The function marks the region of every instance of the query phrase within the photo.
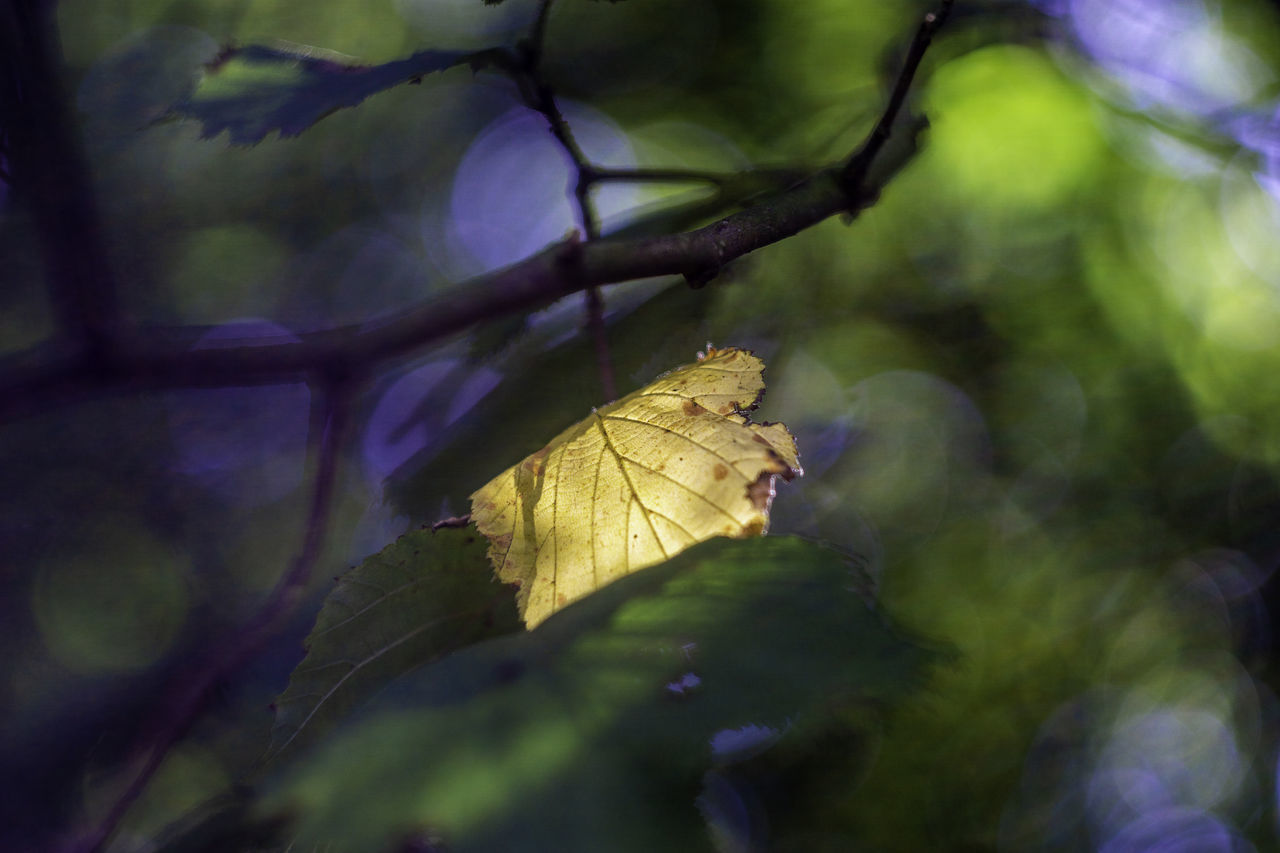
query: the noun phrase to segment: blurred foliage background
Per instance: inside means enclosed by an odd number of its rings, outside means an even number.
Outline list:
[[[1277,850],[1277,672],[1271,615],[1280,599],[1280,239],[1280,16],[1263,0],[960,0],[913,100],[932,122],[920,154],[852,226],[835,219],[741,260],[700,291],[666,279],[619,285],[606,291],[610,346],[624,393],[690,358],[708,341],[754,348],[769,364],[765,414],[796,432],[807,476],[780,490],[772,532],[811,534],[870,561],[890,615],[959,651],[865,743],[802,756],[785,771],[806,781],[770,829],[807,849],[932,850]],[[504,80],[459,68],[374,97],[292,139],[238,148],[161,117],[223,44],[296,42],[379,63],[422,49],[511,44],[527,30],[534,4],[521,0],[386,0],[358,5],[286,0],[62,0],[58,24],[125,305],[137,320],[218,325],[207,341],[369,320],[529,254],[573,228],[568,162]],[[2,819],[22,839],[99,812],[117,793],[117,764],[150,697],[214,635],[241,622],[288,564],[304,525],[308,389],[294,385],[112,396],[0,426],[0,541],[5,779]],[[548,67],[589,156],[604,164],[732,170],[754,165],[821,164],[848,153],[875,119],[905,43],[928,4],[898,0],[560,0],[548,28]],[[603,400],[577,297],[524,319],[457,337],[379,378],[359,404],[358,431],[348,443],[325,567],[289,634],[221,691],[194,733],[172,752],[111,849],[145,851],[161,828],[235,783],[263,750],[270,713],[332,576],[419,524],[466,511],[467,494]],[[18,352],[52,331],[30,224],[0,186],[0,352]],[[596,193],[607,231],[698,195],[687,187],[611,185]]]

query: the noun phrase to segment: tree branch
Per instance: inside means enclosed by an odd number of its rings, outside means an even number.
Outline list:
[[[440,297],[408,309],[376,326],[361,324],[308,333],[279,342],[247,341],[244,345],[194,349],[210,326],[140,327],[131,341],[121,341],[116,357],[106,365],[93,364],[52,343],[0,361],[0,419],[14,419],[100,391],[138,392],[172,388],[284,383],[308,379],[326,371],[348,368],[370,371],[387,361],[402,358],[485,320],[539,309],[560,298],[593,287],[664,275],[681,275],[719,267],[738,257],[792,235],[848,208],[849,200],[838,181],[839,167],[822,170],[803,183],[704,228],[662,237],[563,241],[513,266],[465,282]],[[565,266],[568,259],[577,267],[576,274]]]
[[[573,193],[585,240],[591,241],[599,238],[599,220],[590,196],[597,170],[584,153],[560,110],[551,87],[541,76],[540,63],[544,47],[545,35],[553,0],[541,0],[532,30],[524,51],[525,60],[521,70],[527,84],[522,87],[531,106],[545,117],[555,138],[570,159],[575,173]],[[585,288],[588,330],[593,340],[603,395],[608,400],[617,398],[617,388],[609,350],[603,300],[597,285],[587,284]],[[577,270],[571,270],[570,275],[577,275]]]
[[[119,324],[116,287],[106,249],[88,167],[76,133],[69,102],[62,84],[55,8],[54,3],[8,0],[0,6],[0,113],[4,123],[6,180],[27,205],[36,224],[51,291],[52,306],[62,335],[97,361],[109,358]]]
[[[706,270],[717,270],[743,255],[786,238],[853,206],[841,180],[841,165],[819,171],[806,180],[708,226],[683,233],[644,238],[606,238],[584,243],[568,239],[512,266],[458,285],[442,296],[406,310],[376,326],[361,324],[310,333],[278,342],[248,341],[244,345],[194,349],[195,343],[211,329],[203,326],[143,327],[120,347],[111,364],[92,364],[53,343],[0,361],[0,420],[21,417],[95,393],[294,382],[334,369],[373,370],[387,361],[403,358],[487,319],[537,310],[560,298],[584,289],[665,275],[697,275]],[[859,194],[880,190],[879,186],[859,188]]]
[[[63,848],[66,853],[95,853],[103,848],[125,815],[145,789],[173,745],[180,741],[206,708],[210,691],[255,657],[290,617],[321,553],[326,538],[340,450],[345,433],[349,405],[345,383],[338,381],[325,388],[313,405],[309,452],[314,470],[311,501],[302,541],[294,560],[256,613],[231,635],[212,645],[208,660],[185,681],[172,685],[168,700],[162,702],[150,722],[142,728],[145,740],[138,745],[138,752],[144,756],[141,766],[98,823]]]
[[[546,30],[552,5],[555,0],[540,0],[527,41],[526,65],[529,70],[534,70],[539,66],[544,48]]]
[[[938,9],[925,15],[908,50],[902,69],[897,77],[888,102],[877,123],[868,137],[846,164],[841,175],[841,181],[852,197],[864,187],[873,164],[881,150],[890,138],[893,127],[904,104],[922,60],[937,31],[944,23],[953,5],[953,0],[941,0]]]
[[[290,382],[309,379],[338,370],[373,371],[387,361],[403,358],[487,319],[535,310],[572,293],[586,289],[664,275],[703,276],[748,253],[791,236],[837,213],[856,214],[892,177],[895,169],[883,167],[887,160],[899,166],[910,154],[909,138],[893,157],[884,153],[890,132],[927,46],[952,4],[947,1],[920,26],[886,108],[871,135],[846,162],[819,170],[806,179],[760,199],[756,204],[699,229],[661,236],[564,241],[510,267],[467,281],[434,300],[409,308],[375,326],[364,324],[338,327],[279,342],[251,341],[239,346],[193,349],[208,326],[144,327],[119,344],[116,357],[104,364],[53,341],[0,360],[0,420],[22,417],[96,393]]]

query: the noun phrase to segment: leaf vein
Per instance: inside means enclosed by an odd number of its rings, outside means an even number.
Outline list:
[[[662,472],[640,465],[641,468],[665,479],[689,493],[697,497],[710,506],[736,523],[740,523],[737,518],[721,506],[712,501],[699,491],[677,480]],[[648,508],[646,504],[641,500],[642,507]],[[744,483],[747,479],[743,477]],[[633,462],[635,460],[626,460]],[[636,499],[639,500],[638,494]]]
[[[287,748],[320,709],[348,679],[363,668],[392,650],[405,643],[427,630],[450,621],[472,615],[468,613],[455,613],[431,621],[421,625],[353,665],[351,669],[335,682],[333,686],[322,694],[319,700],[311,710],[297,725],[289,736],[273,753],[277,755]]]
[[[389,591],[384,591],[375,585],[355,579],[347,579],[346,583],[358,583],[379,589],[380,596],[365,606],[357,609],[343,602],[351,612],[348,616],[340,621],[321,630],[312,635],[311,640],[318,639],[358,618],[363,614],[384,602],[391,597],[417,584],[417,580],[410,581]]]
[[[667,434],[679,437],[697,449],[715,457],[736,469],[737,461],[732,460],[715,450],[688,436],[664,426],[639,419],[610,414],[599,416],[600,417],[646,426],[659,430]],[[619,456],[640,465],[644,465],[638,460],[618,453]]]
[[[596,413],[597,423],[609,451],[613,453],[617,462],[619,470],[632,494],[632,498],[645,510],[645,519],[656,542],[665,559],[670,557],[665,547],[658,536],[657,532],[647,514],[647,509],[630,477],[622,463],[624,457],[613,444],[604,425],[603,421],[605,416]],[[617,418],[621,420],[632,420],[627,418]],[[636,423],[645,423],[640,420]],[[628,507],[628,520],[630,515]]]

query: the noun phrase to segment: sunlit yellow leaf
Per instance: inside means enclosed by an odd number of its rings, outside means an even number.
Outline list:
[[[624,575],[668,559],[693,544],[718,536],[744,538],[765,532],[776,476],[789,480],[801,473],[794,438],[782,424],[753,424],[747,415],[764,395],[763,362],[746,350],[710,349],[699,361],[664,374],[646,387],[596,411],[472,494],[472,520],[490,541],[489,556],[500,579],[521,585],[517,600],[527,626],[531,628],[563,606]]]

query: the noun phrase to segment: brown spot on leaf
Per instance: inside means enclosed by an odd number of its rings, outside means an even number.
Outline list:
[[[725,479],[729,472],[728,468],[722,463],[717,463],[714,468],[713,472],[714,478],[718,481]]]
[[[765,471],[753,482],[747,486],[746,493],[747,498],[758,511],[767,512],[774,494],[774,479],[775,475]]]
[[[764,438],[758,434],[753,434],[752,439],[755,442],[763,445],[772,449],[772,445]]]
[[[692,417],[699,415],[708,411],[708,410],[693,400],[686,400],[682,407],[684,412],[687,416]]]

